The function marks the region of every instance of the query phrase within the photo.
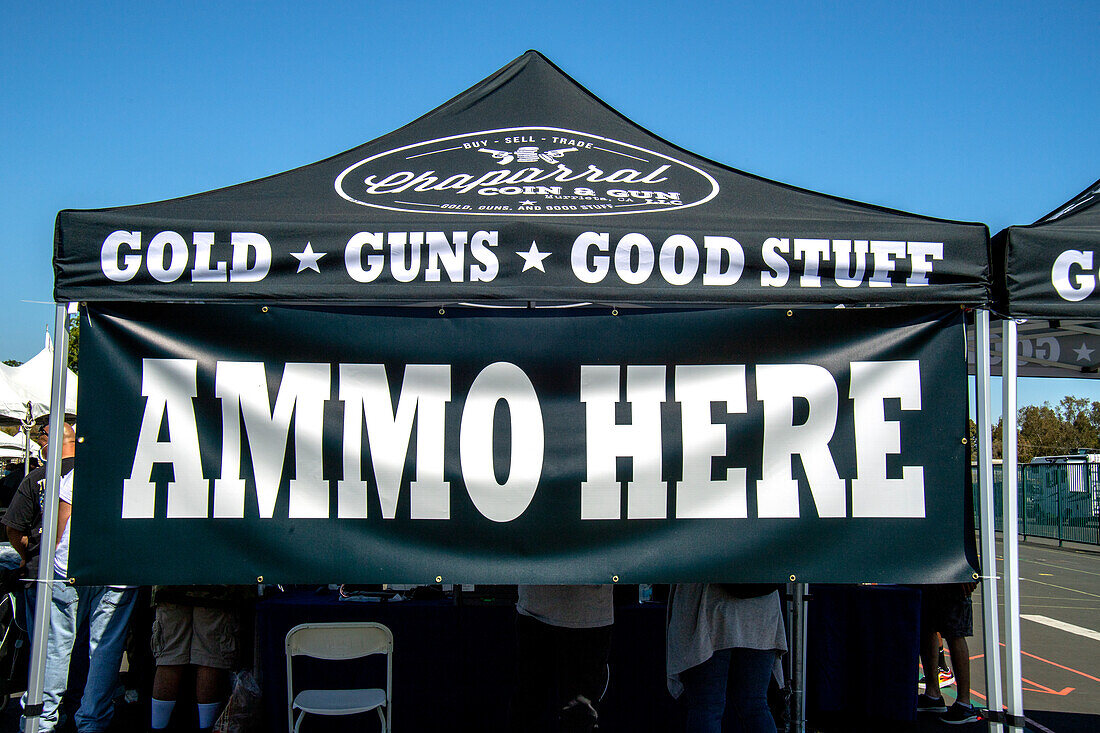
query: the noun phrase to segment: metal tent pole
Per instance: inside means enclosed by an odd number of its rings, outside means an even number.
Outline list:
[[[22,425],[24,437],[24,478],[29,474],[30,470],[29,462],[31,457],[30,440],[30,432],[34,424],[33,411],[33,403],[28,400],[26,416],[23,418]]]
[[[42,704],[47,643],[50,622],[54,556],[56,540],[57,507],[59,493],[61,456],[64,437],[65,401],[68,348],[67,309],[66,304],[58,304],[56,308],[51,393],[51,406],[46,475],[46,488],[43,500],[42,526],[37,587],[27,691],[27,704],[24,710],[26,721],[26,733],[38,733]]]
[[[794,596],[793,600],[794,622],[792,632],[792,640],[795,647],[795,653],[792,660],[792,690],[794,702],[793,728],[796,733],[804,733],[806,729],[806,694],[807,626],[806,622],[807,608],[807,583],[794,583]]]
[[[1015,320],[1004,319],[1002,330],[1002,474],[1004,586],[1005,647],[1007,722],[1011,731],[1023,731],[1022,677],[1020,623],[1018,522],[1017,433],[1017,397],[1016,390],[1017,356],[1017,330]]]
[[[1002,706],[998,614],[997,571],[995,540],[995,515],[992,462],[990,331],[990,312],[980,308],[976,315],[977,348],[976,391],[979,453],[980,517],[980,546],[982,573],[981,583],[985,669],[988,709],[998,716],[1002,715]],[[990,721],[990,730],[1003,731],[1001,724]]]

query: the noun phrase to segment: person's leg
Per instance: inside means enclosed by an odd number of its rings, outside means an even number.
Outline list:
[[[42,699],[43,708],[38,729],[44,733],[55,729],[59,720],[61,700],[67,687],[69,664],[76,633],[79,604],[77,590],[60,579],[52,585],[49,632],[47,640]],[[23,707],[27,705],[27,695],[23,695]],[[25,719],[20,720],[21,731],[25,726]],[[34,593],[33,587],[28,593]]]
[[[553,628],[526,615],[518,614],[516,624],[516,684],[511,701],[509,730],[516,733],[551,731],[551,689],[556,678],[556,650],[552,635]]]
[[[196,693],[196,702],[200,705],[204,704],[219,703],[227,697],[229,676],[229,669],[200,666],[196,667],[195,677]]]
[[[167,701],[177,700],[183,676],[189,665],[158,665],[154,675],[152,691],[152,696],[157,699]]]
[[[927,632],[922,635],[920,642],[920,657],[922,666],[924,670],[925,690],[925,696],[932,699],[941,699],[941,694],[938,675],[938,656],[940,637],[937,632]]]
[[[731,649],[727,690],[727,705],[723,721],[725,730],[734,733],[776,733],[775,723],[767,703],[767,690],[775,662],[775,651],[740,648]]]
[[[198,710],[198,724],[201,732],[212,728],[215,723],[223,701],[228,698],[229,678],[229,669],[200,666],[196,667],[195,673],[196,699]]]
[[[607,663],[610,646],[612,625],[593,628],[555,628],[560,658],[556,682],[559,728],[564,732],[587,732],[593,729],[598,719],[598,705],[608,683],[608,672]]]
[[[97,733],[107,730],[114,712],[113,698],[117,688],[119,671],[130,617],[136,597],[136,588],[119,590],[102,587],[86,600],[91,607],[89,619],[89,666],[87,679],[80,706],[74,717],[79,733]]]
[[[968,643],[965,637],[947,638],[948,648],[956,682],[957,701],[966,704],[971,704],[970,671],[970,663]]]
[[[150,726],[152,730],[158,730],[167,729],[187,666],[183,664],[174,664],[170,665],[158,663],[154,675],[152,687],[150,707]]]
[[[570,630],[572,640],[570,644],[571,662],[568,681],[562,692],[571,698],[581,694],[595,705],[604,695],[608,682],[608,662],[613,625],[602,627]]]
[[[730,668],[731,650],[717,650],[708,660],[682,673],[680,677],[684,687],[684,691],[681,699],[685,710],[685,733],[721,733],[723,715],[726,704],[727,682]]]
[[[196,699],[200,721],[200,730],[211,727],[222,705],[228,696],[228,673],[235,665],[239,643],[240,627],[239,616],[234,610],[196,606],[192,609],[193,629],[190,661],[196,668]]]
[[[150,714],[150,726],[155,730],[167,728],[178,696],[182,678],[190,662],[192,635],[192,607],[166,603],[156,605],[150,645],[156,664],[151,693]]]

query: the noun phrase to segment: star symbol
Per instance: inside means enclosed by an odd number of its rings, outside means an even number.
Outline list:
[[[313,251],[311,244],[308,240],[305,249],[300,253],[291,252],[290,254],[297,259],[299,263],[296,274],[300,273],[307,269],[313,270],[319,274],[320,272],[318,261],[328,253],[322,252],[318,253]]]
[[[530,269],[537,269],[545,273],[546,272],[543,265],[543,260],[550,256],[551,252],[540,252],[534,240],[527,252],[519,251],[515,253],[524,259],[523,273]]]
[[[536,204],[536,201],[526,200],[524,201],[518,202],[523,206],[530,205],[532,206]]]
[[[1072,350],[1077,354],[1077,361],[1082,361],[1091,362],[1091,355],[1095,349],[1088,348],[1086,343],[1082,342],[1080,347]]]

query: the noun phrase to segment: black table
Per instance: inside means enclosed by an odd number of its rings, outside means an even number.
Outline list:
[[[261,601],[257,606],[256,622],[264,696],[265,730],[278,731],[286,727],[286,685],[285,636],[291,627],[305,622],[376,621],[385,624],[394,634],[393,677],[393,706],[395,730],[416,731],[439,730],[505,731],[515,672],[515,611],[513,605],[455,603],[452,599],[371,603],[339,601],[334,591],[294,591]],[[666,689],[664,667],[664,603],[617,605],[610,661],[611,683],[600,714],[602,732],[673,729],[674,704]],[[295,678],[314,686],[384,685],[384,665],[366,672],[364,681],[350,681],[351,663],[318,662],[300,658],[295,661]],[[347,720],[314,717],[302,724],[302,731],[363,730],[363,715]],[[377,716],[367,720],[367,731],[377,725]]]
[[[869,725],[915,721],[918,674],[917,667],[919,649],[920,591],[910,587],[880,585],[874,586],[812,585],[808,616],[807,673],[807,712],[809,721],[830,722],[840,716],[854,728],[854,721]]]

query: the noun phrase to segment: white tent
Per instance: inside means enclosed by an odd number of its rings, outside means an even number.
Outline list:
[[[34,420],[49,415],[52,374],[52,347],[48,346],[24,364],[14,367],[0,364],[0,422],[10,423],[22,423],[28,417],[28,403],[30,403],[30,418]],[[76,374],[68,370],[68,385],[65,412],[69,414],[76,414]]]
[[[21,431],[12,436],[0,430],[0,459],[7,459],[22,460],[24,457],[24,451],[27,440],[25,433]],[[29,445],[32,457],[40,457],[40,448],[38,444],[30,440]]]

